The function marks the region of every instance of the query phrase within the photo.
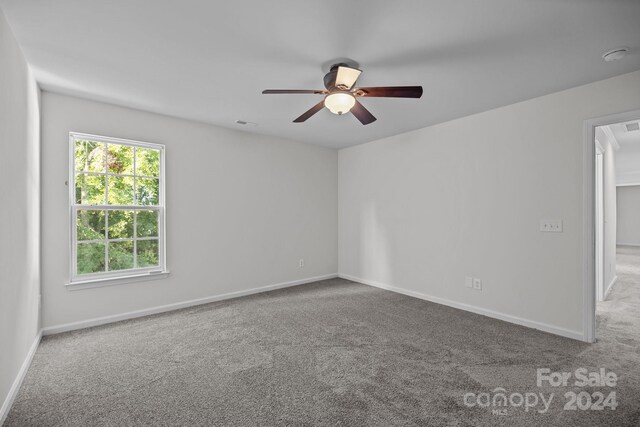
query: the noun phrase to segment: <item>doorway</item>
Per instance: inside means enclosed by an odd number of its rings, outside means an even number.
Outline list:
[[[584,341],[595,342],[599,330],[612,322],[626,320],[617,318],[633,315],[624,311],[625,304],[620,301],[637,291],[640,298],[640,110],[585,121],[585,125],[584,238],[584,321]]]

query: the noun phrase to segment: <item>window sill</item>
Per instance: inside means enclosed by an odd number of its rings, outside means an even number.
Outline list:
[[[97,278],[85,280],[74,281],[65,285],[67,289],[71,291],[117,285],[163,279],[169,276],[170,272],[168,270],[161,272],[132,274],[128,276],[115,277],[111,278]]]

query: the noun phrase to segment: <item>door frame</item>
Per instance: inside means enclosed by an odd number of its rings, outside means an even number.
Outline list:
[[[596,338],[596,271],[595,267],[596,257],[596,242],[595,235],[596,231],[595,216],[595,164],[596,158],[595,127],[640,119],[640,110],[633,110],[585,120],[583,128],[583,254],[583,341],[590,342],[595,342]]]
[[[604,149],[598,140],[595,139],[596,150],[595,171],[595,210],[595,272],[596,294],[596,304],[604,300],[604,178],[603,174],[604,164]]]

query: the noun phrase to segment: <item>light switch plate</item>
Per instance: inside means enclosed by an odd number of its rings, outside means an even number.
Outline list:
[[[540,219],[540,232],[550,232],[561,233],[563,230],[563,223],[561,219]]]
[[[466,276],[465,279],[465,287],[469,288],[473,288],[473,278],[469,276]]]

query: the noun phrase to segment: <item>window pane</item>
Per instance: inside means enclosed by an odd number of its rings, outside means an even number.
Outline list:
[[[79,243],[77,246],[77,274],[84,274],[101,272],[105,271],[105,243]]]
[[[96,172],[105,172],[105,152],[106,148],[105,144],[98,142],[86,140],[75,140],[75,171]]]
[[[137,263],[140,268],[144,267],[159,266],[159,258],[158,253],[159,249],[158,240],[138,240],[137,243]]]
[[[157,211],[150,210],[148,211],[137,211],[137,237],[158,237],[158,215]]]
[[[152,178],[137,178],[137,205],[159,205],[159,180]]]
[[[109,272],[119,272],[108,276],[119,277],[137,269],[156,268],[162,265],[159,250],[165,246],[161,240],[163,208],[160,204],[160,191],[162,147],[151,144],[142,147],[124,140],[94,138],[73,133],[72,149],[74,182],[70,183],[74,192],[71,210],[75,224],[72,246],[76,253],[74,277],[92,274],[102,275]]]
[[[76,231],[78,240],[104,240],[105,226],[105,210],[78,210],[77,215],[77,227]]]
[[[129,269],[133,268],[133,241],[124,241],[122,242],[109,242],[109,252],[108,256],[109,260],[109,271]]]
[[[133,147],[125,145],[112,144],[108,144],[107,168],[109,173],[122,174],[134,174],[133,165]]]
[[[160,152],[159,150],[152,149],[148,149],[136,147],[136,175],[141,176],[146,176],[155,177],[159,176]]]
[[[129,238],[133,238],[133,219],[134,211],[126,210],[110,210],[108,213],[108,235],[109,239]]]
[[[80,173],[76,175],[76,186],[75,190],[76,196],[76,203],[79,204],[93,205],[100,204],[105,204],[105,175],[97,175]]]
[[[109,187],[108,202],[109,204],[124,205],[129,205],[133,204],[133,184],[134,180],[133,177],[125,177],[109,176]]]

